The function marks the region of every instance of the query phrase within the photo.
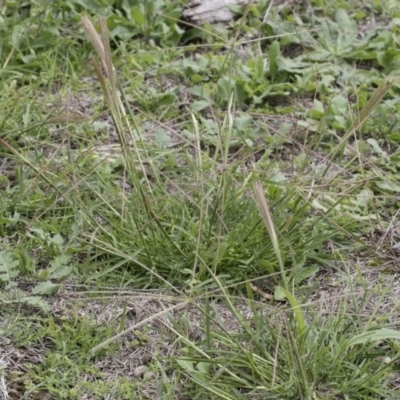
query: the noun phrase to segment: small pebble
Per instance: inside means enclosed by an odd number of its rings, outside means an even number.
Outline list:
[[[150,371],[148,371],[144,374],[143,379],[145,380],[149,380],[154,379],[155,376],[154,372]]]
[[[133,375],[136,377],[141,377],[146,373],[147,369],[147,367],[143,365],[140,366],[139,366],[133,371]]]

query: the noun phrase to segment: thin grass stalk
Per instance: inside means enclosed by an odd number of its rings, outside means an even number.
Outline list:
[[[251,337],[253,337],[253,331],[248,324],[242,315],[239,310],[236,309],[232,302],[231,298],[228,294],[226,290],[219,279],[207,265],[205,266],[216,284],[217,284],[222,293],[225,300],[230,310],[237,320],[241,325],[246,333]],[[238,347],[242,350],[243,354],[247,354],[248,352],[239,341],[233,340]],[[253,369],[259,371],[255,364],[252,362],[252,358],[250,358],[249,361],[252,365],[251,365]],[[225,333],[228,334],[228,332]]]
[[[172,332],[178,337],[189,347],[193,349],[203,357],[208,360],[213,361],[210,355],[203,350],[194,343],[188,338],[184,336],[178,331],[170,324],[166,324],[163,320],[159,319],[159,322],[163,324],[166,328]],[[247,382],[229,369],[232,360],[227,360],[225,364],[215,363],[221,369],[217,373],[218,376],[223,372],[225,372],[233,378],[242,384],[246,384]],[[242,352],[247,351],[243,347],[237,340],[233,342],[241,348]],[[224,337],[226,337],[230,334],[224,330]],[[208,318],[211,318],[210,314]],[[224,328],[219,325],[222,329]]]
[[[74,200],[72,196],[67,196],[73,189],[77,187],[79,183],[83,181],[83,179],[75,183],[65,191],[63,192],[55,185],[53,180],[48,177],[38,168],[12,146],[0,138],[0,144],[6,148],[14,154],[24,164],[30,168],[48,184],[51,188],[55,190],[59,197],[55,199],[53,203],[38,216],[34,220],[30,222],[29,226],[31,226],[45,214],[49,210],[62,198],[66,199],[71,205],[76,207],[83,211],[85,216],[86,215],[89,219],[91,214],[85,205]],[[98,228],[104,230],[105,234],[107,232],[101,224],[95,219],[90,219],[96,224]]]
[[[207,348],[210,352],[211,348],[211,326],[210,321],[211,323],[210,312],[210,297],[206,294],[205,301],[205,311],[204,315],[205,321],[205,333]]]
[[[121,94],[117,87],[117,81],[112,63],[111,50],[109,44],[109,35],[106,20],[103,18],[100,19],[101,39],[90,20],[85,16],[82,19],[86,34],[102,61],[104,73],[96,60],[92,61],[99,80],[114,123],[121,147],[124,154],[124,161],[133,185],[142,198],[142,203],[148,215],[149,220],[154,221],[165,237],[184,257],[185,255],[176,243],[171,239],[151,205],[151,201],[145,193],[138,177],[134,162],[125,137],[125,131],[127,130],[132,138],[136,154],[143,171],[145,171],[133,133],[128,121],[124,106],[121,100]],[[144,239],[140,233],[138,222],[134,214],[133,217],[139,232],[143,244],[149,259],[152,260],[149,253]],[[152,193],[151,186],[147,178],[147,174],[144,173],[148,190]]]
[[[277,237],[271,215],[269,209],[260,181],[256,181],[254,185],[254,191],[256,195],[256,202],[272,243],[279,264],[282,283],[284,287],[277,287],[277,290],[284,294],[291,306],[296,320],[299,337],[306,333],[306,326],[303,313],[301,307],[295,298],[289,290],[286,275]]]
[[[97,32],[91,21],[87,17],[83,17],[82,20],[86,35],[94,47],[102,63],[103,69],[101,69],[97,61],[93,61],[94,67],[99,80],[114,123],[120,144],[124,154],[124,160],[134,186],[140,191],[141,187],[138,183],[137,175],[131,153],[128,151],[128,147],[125,136],[125,130],[131,131],[126,115],[125,109],[121,101],[121,95],[117,87],[117,80],[115,74],[115,70],[112,64],[111,50],[109,44],[109,35],[106,20],[101,17],[99,21],[101,32],[101,37]],[[136,151],[138,158],[140,153]]]
[[[25,157],[17,150],[1,138],[0,139],[0,145],[7,149],[13,154],[21,161],[27,166],[30,168],[48,184],[58,193],[61,195],[63,195],[50,178],[47,177],[44,173]]]
[[[147,174],[138,148],[136,143],[138,139],[142,147],[141,148],[146,156],[146,160],[151,166],[153,175],[156,177],[159,183],[159,175],[156,168],[154,166],[151,157],[149,157],[143,136],[140,132],[138,125],[137,125],[135,116],[133,112],[132,107],[128,107],[128,114],[133,126],[133,131],[128,125],[128,131],[137,155],[138,161],[142,172],[146,180],[147,186],[150,192],[152,192],[150,183],[147,178]],[[119,80],[117,80],[117,86],[123,102],[123,104],[128,104],[128,100],[123,87]]]
[[[114,93],[118,92],[116,88],[113,67],[112,67],[110,50],[109,46],[105,47],[101,39],[90,20],[84,16],[82,19],[87,36],[97,52],[102,62],[104,74],[97,60],[93,59],[93,64],[95,71],[100,83],[114,123],[121,147],[124,153],[124,163],[130,177],[134,186],[142,196],[142,203],[147,211],[150,220],[152,218],[149,210],[144,193],[140,184],[132,158],[127,149],[128,149],[124,133],[124,126],[123,121],[127,121],[125,117],[121,118],[121,111],[123,116],[125,115],[122,103],[118,100],[119,96]],[[147,255],[147,258],[154,269],[153,260],[140,229],[140,225],[136,217],[135,213],[133,213],[133,218],[140,240]],[[101,21],[102,35],[103,39],[109,37],[104,32],[108,28]],[[106,76],[108,76],[110,85],[107,82]],[[108,49],[107,55],[105,49]]]
[[[104,17],[99,19],[101,39],[103,45],[105,62],[106,64],[106,71],[111,87],[111,92],[113,96],[114,102],[119,107],[117,107],[123,114],[125,117],[125,110],[120,97],[119,92],[117,88],[115,70],[112,61],[111,50],[109,40],[109,34],[106,20]]]
[[[82,16],[82,23],[84,27],[84,31],[86,35],[87,38],[94,48],[96,52],[100,58],[105,72],[106,71],[108,70],[106,60],[104,56],[104,46],[99,35],[97,33],[92,23],[88,17],[84,16],[83,18]]]
[[[111,53],[108,42],[103,42],[91,22],[86,16],[82,18],[87,36],[95,48],[102,62],[103,70],[94,58],[93,65],[97,76],[99,80],[114,123],[120,144],[124,154],[124,162],[135,187],[141,187],[137,183],[137,175],[133,160],[131,155],[128,151],[128,147],[125,136],[125,128],[130,128],[127,122],[125,110],[121,101],[119,92],[116,86],[116,80],[113,67],[111,61]],[[107,27],[101,18],[100,23],[102,34],[102,38],[108,38]],[[100,47],[99,42],[102,44]]]
[[[101,36],[105,53],[104,56],[108,71],[111,88],[111,92],[116,111],[118,112],[118,119],[121,126],[121,130],[116,130],[121,140],[124,144],[123,149],[126,159],[130,160],[131,174],[136,177],[134,165],[132,158],[132,153],[128,149],[125,136],[125,132],[127,132],[131,138],[137,159],[139,163],[147,184],[147,188],[151,194],[152,192],[151,186],[146,173],[142,159],[140,156],[140,152],[136,142],[138,137],[141,139],[144,150],[146,148],[139,133],[139,130],[135,123],[135,119],[131,111],[130,114],[134,123],[137,134],[136,138],[127,118],[127,114],[123,103],[121,99],[122,95],[124,95],[124,91],[122,91],[122,87],[116,78],[115,69],[112,64],[112,58],[107,23],[105,18],[100,18],[100,26]],[[143,195],[143,189],[138,180],[136,178],[136,189]]]
[[[187,306],[190,302],[189,299],[185,301],[176,305],[171,306],[151,316],[146,318],[124,330],[116,335],[108,339],[96,346],[92,348],[89,352],[90,355],[94,355],[108,345],[113,342],[117,339],[138,328],[149,323],[154,320],[157,319],[170,311],[177,311]]]
[[[304,366],[302,354],[300,354],[300,350],[298,346],[298,341],[303,342],[304,336],[302,335],[295,336],[289,325],[286,320],[287,327],[286,331],[289,338],[289,342],[293,345],[289,347],[293,358],[295,363],[296,364],[301,377],[301,379],[296,379],[296,383],[298,387],[300,393],[304,396],[306,396],[301,398],[312,400],[309,395],[310,391],[309,383],[306,372]]]
[[[196,270],[199,266],[200,276],[204,276],[205,272],[204,263],[200,256],[200,251],[202,244],[202,235],[205,215],[207,215],[207,211],[202,211],[205,209],[207,210],[207,197],[204,192],[204,177],[201,173],[203,164],[201,148],[201,144],[200,131],[199,127],[198,122],[194,114],[191,114],[193,125],[193,129],[196,140],[195,150],[196,172],[196,183],[200,186],[201,194],[201,201],[199,206],[200,210],[200,213],[198,225],[198,230],[196,243],[195,258],[193,265],[192,272],[192,279],[194,279],[196,274]],[[191,290],[190,297],[193,294],[194,286]]]
[[[260,181],[256,181],[254,184],[254,192],[256,196],[256,203],[260,212],[262,218],[266,227],[272,243],[274,251],[278,260],[283,285],[286,290],[288,290],[287,280],[278,240],[277,236],[275,232],[274,225],[272,219],[267,202],[265,198],[263,190]]]
[[[229,101],[226,115],[222,130],[223,136],[224,134],[223,147],[223,156],[224,166],[227,166],[230,146],[233,134],[233,115],[232,111],[234,100],[235,95],[232,91]]]
[[[341,151],[351,135],[364,123],[374,110],[380,103],[384,97],[390,89],[394,83],[394,79],[387,79],[389,78],[383,80],[378,87],[373,93],[367,102],[361,110],[355,120],[345,134],[341,140],[340,144],[330,153],[331,162],[327,165],[322,175],[325,176],[331,166],[336,155]]]

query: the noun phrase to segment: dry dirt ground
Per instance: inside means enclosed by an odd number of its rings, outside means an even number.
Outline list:
[[[183,340],[177,332],[175,324],[185,328],[185,335],[194,343],[201,343],[205,334],[203,322],[205,317],[200,310],[203,302],[196,300],[194,304],[183,297],[152,291],[121,291],[110,288],[99,294],[83,291],[72,285],[67,285],[54,296],[48,300],[51,308],[50,314],[55,322],[90,317],[95,324],[115,327],[116,338],[112,341],[114,350],[106,357],[93,358],[93,365],[103,373],[103,382],[111,384],[120,377],[125,377],[128,381],[141,382],[139,392],[143,399],[160,399],[159,385],[163,377],[154,367],[155,359],[167,373],[167,378],[173,379],[174,371],[170,369],[168,360],[175,356],[182,356],[180,349]],[[326,274],[319,277],[318,289],[313,292],[308,303],[304,304],[304,310],[327,316],[343,312],[345,302],[347,314],[367,319],[374,315],[375,322],[387,321],[395,328],[400,326],[400,319],[397,312],[400,301],[400,286],[397,275],[382,274],[376,269],[370,269],[361,265],[349,266],[350,276],[340,272]],[[2,378],[0,384],[2,399],[15,399],[27,389],[22,383],[20,388],[15,381],[10,385],[7,379],[17,372],[23,373],[28,364],[40,364],[47,350],[54,344],[43,340],[30,347],[15,346],[11,337],[3,336],[0,338]],[[234,335],[242,331],[242,326],[223,301],[218,301],[216,292],[216,297],[214,306],[217,323],[211,328],[221,333],[225,332]],[[288,316],[285,304],[266,299],[256,294],[258,309],[271,324],[281,324],[283,330]],[[252,317],[252,308],[246,300],[236,299],[235,305],[245,319],[251,324]],[[23,398],[39,400],[55,398],[38,388],[36,392]],[[29,306],[19,308],[20,318],[40,311]],[[395,389],[400,389],[400,374],[392,374],[392,384]],[[7,331],[7,325],[12,322],[3,317],[0,327],[1,331]],[[186,399],[180,396],[179,383],[176,387],[176,399]],[[97,399],[89,394],[80,399]],[[107,399],[118,399],[110,393]],[[86,375],[85,380],[89,381],[93,378]],[[355,283],[360,281],[360,273],[363,283]]]

